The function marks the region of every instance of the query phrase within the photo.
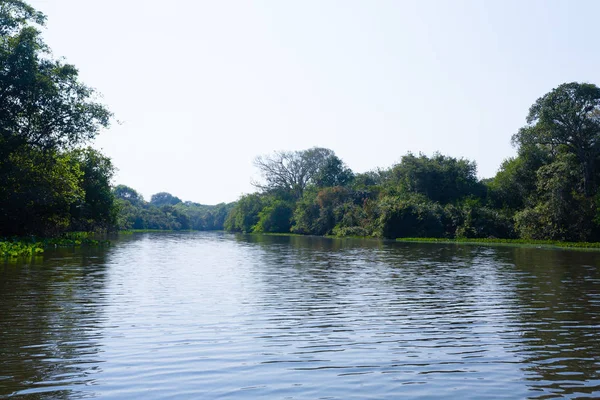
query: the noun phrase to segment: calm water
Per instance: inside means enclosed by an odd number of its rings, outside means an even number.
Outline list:
[[[304,399],[487,398],[600,398],[600,253],[527,248],[388,243],[369,241],[295,237],[237,236],[219,233],[186,233],[178,234],[143,234],[124,237],[107,249],[52,251],[28,264],[0,264],[0,397],[77,399],[84,398]]]

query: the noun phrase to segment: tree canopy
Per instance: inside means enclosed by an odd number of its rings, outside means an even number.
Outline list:
[[[595,171],[597,159],[600,154],[600,88],[593,84],[572,82],[563,84],[559,86],[540,98],[531,106],[527,119],[527,125],[513,136],[513,142],[519,146],[543,146],[554,152],[566,151],[575,154],[582,168],[584,192],[586,196],[591,196],[595,189]]]
[[[82,144],[94,138],[101,128],[109,125],[112,115],[104,106],[96,101],[97,96],[95,91],[79,81],[77,69],[72,65],[50,58],[50,51],[41,38],[40,33],[31,23],[43,23],[44,17],[20,1],[3,2],[0,14],[6,28],[0,30],[0,94],[0,142],[3,149],[10,151],[18,146],[27,145],[44,150],[57,150]]]
[[[169,193],[165,192],[161,192],[153,195],[151,197],[150,203],[154,205],[159,207],[165,205],[175,205],[182,202],[183,201],[179,198]]]
[[[45,23],[45,16],[24,2],[16,0],[0,1],[0,235],[43,234],[56,234],[68,229],[81,229],[106,227],[112,223],[114,214],[110,182],[114,169],[109,160],[98,152],[80,148],[96,136],[101,129],[109,125],[112,115],[106,107],[98,102],[96,92],[79,80],[77,69],[72,65],[51,58],[50,50],[43,40],[37,27]]]
[[[300,198],[308,185],[315,184],[317,179],[324,183],[328,180],[340,180],[345,181],[350,179],[342,175],[348,171],[337,158],[332,150],[317,147],[299,151],[279,151],[269,155],[258,156],[255,160],[255,165],[260,171],[265,182],[254,182],[256,187],[265,192],[283,192],[295,199]],[[326,175],[328,172],[339,176]]]
[[[432,200],[444,204],[456,201],[469,196],[481,196],[482,188],[476,175],[477,169],[476,164],[469,160],[453,158],[436,153],[431,158],[422,154],[417,157],[410,153],[402,157],[401,162],[391,169],[391,181],[399,186],[399,190],[423,195]]]

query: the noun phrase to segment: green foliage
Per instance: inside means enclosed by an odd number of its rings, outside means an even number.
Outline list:
[[[360,206],[368,196],[363,192],[355,191],[349,188],[340,186],[336,186],[307,191],[302,198],[296,205],[293,218],[294,223],[291,229],[292,232],[303,234],[324,235],[334,234],[338,235],[345,230],[355,227],[363,222],[363,211]]]
[[[326,187],[345,186],[351,183],[354,177],[353,172],[344,164],[342,160],[333,154],[326,158],[323,164],[316,172],[313,178],[314,184],[318,187]]]
[[[173,230],[187,230],[191,229],[190,221],[188,216],[184,213],[180,212],[176,207],[166,205],[161,207],[160,206],[160,211],[165,214],[165,217],[171,221],[172,221],[171,225]]]
[[[89,147],[88,148],[76,150],[70,153],[71,156],[79,166],[83,174],[80,185],[84,193],[83,198],[71,205],[71,224],[70,229],[78,231],[108,230],[115,226],[117,219],[117,208],[114,194],[112,192],[110,183],[115,171],[115,169],[110,159],[106,157],[96,150]]]
[[[38,243],[30,243],[19,241],[0,241],[0,259],[14,258],[23,257],[29,257],[43,252],[43,247]]]
[[[586,197],[593,196],[596,186],[595,176],[596,162],[600,152],[600,88],[593,84],[572,82],[563,84],[559,86],[540,98],[531,106],[527,119],[527,125],[520,130],[513,138],[513,142],[519,146],[532,146],[545,147],[554,151],[563,150],[575,155],[581,167],[581,176]]]
[[[444,225],[442,221],[443,211],[442,207],[437,203],[429,202],[425,197],[417,195],[412,195],[404,198],[389,196],[383,197],[379,203],[380,214],[378,219],[379,233],[383,237],[387,238],[410,237],[444,237]]]
[[[114,196],[118,199],[127,201],[132,204],[140,204],[144,202],[143,196],[136,191],[132,188],[125,185],[117,185],[113,190]]]
[[[55,238],[40,239],[33,236],[28,238],[16,238],[0,241],[0,259],[10,259],[28,257],[34,256],[44,252],[45,248],[68,247],[95,246],[93,247],[110,245],[109,240],[98,240],[93,238],[93,233],[89,232],[69,232]]]
[[[234,203],[227,204],[223,203],[213,206],[206,205],[190,202],[183,202],[175,204],[174,208],[188,217],[190,229],[206,231],[215,230],[223,230],[225,221],[230,210],[234,207]]]
[[[505,209],[514,212],[526,206],[531,200],[536,191],[538,169],[551,161],[552,157],[547,150],[539,147],[531,146],[520,148],[518,157],[509,159],[504,161],[495,177],[487,183],[488,193],[488,202],[491,207]]]
[[[153,195],[151,197],[150,203],[158,207],[164,206],[165,205],[169,205],[173,206],[183,201],[181,199],[166,192],[161,192]]]
[[[263,183],[254,183],[256,187],[265,193],[270,193],[279,197],[285,196],[290,199],[295,201],[301,198],[306,188],[312,185],[346,185],[352,180],[352,173],[335,154],[332,150],[323,148],[314,147],[306,150],[290,152],[279,151],[270,155],[258,156],[255,160],[255,165],[259,170],[263,178]]]
[[[113,169],[108,159],[90,149],[72,151],[95,137],[100,129],[109,125],[112,115],[104,106],[97,102],[95,91],[79,81],[77,68],[51,58],[50,50],[43,41],[35,25],[45,23],[45,16],[20,0],[5,0],[0,3],[0,235],[57,235],[69,229],[108,228],[114,221],[114,210],[112,196],[108,188]]]
[[[382,171],[370,171],[363,173],[353,174],[352,184],[352,188],[356,190],[372,190],[376,188],[380,188],[384,180]]]
[[[292,219],[293,221],[293,225],[290,230],[292,233],[303,234],[324,234],[323,230],[317,227],[316,221],[318,220],[320,214],[320,210],[319,206],[316,202],[317,190],[311,190],[304,193],[302,198],[297,201]]]
[[[572,154],[567,153],[561,155],[553,162],[538,169],[537,194],[536,203],[520,211],[515,215],[516,227],[521,237],[531,239],[542,239],[572,241],[583,241],[590,237],[594,227],[594,217],[596,213],[596,205],[594,199],[586,197],[581,189],[581,174],[578,163]]]
[[[261,233],[283,233],[290,232],[292,214],[293,210],[289,204],[280,200],[276,200],[261,210],[258,215],[258,221],[251,231]]]
[[[95,101],[95,91],[81,83],[78,78],[78,71],[74,66],[49,58],[50,52],[42,40],[39,31],[30,25],[30,22],[43,22],[43,16],[21,2],[11,1],[2,3],[0,18],[6,23],[0,33],[0,94],[0,147],[4,156],[25,144],[35,148],[55,151],[78,145],[94,138],[97,134],[100,128],[108,126],[112,115],[105,107]]]
[[[0,4],[0,37],[6,37],[31,24],[44,25],[46,18],[43,14],[37,11],[32,7],[26,3],[20,0],[3,0]]]
[[[476,175],[476,164],[471,161],[444,156],[438,153],[430,158],[422,154],[418,157],[409,153],[401,158],[401,162],[393,167],[390,173],[392,188],[392,194],[405,193],[413,193],[426,196],[429,200],[443,204],[455,202],[470,196],[482,196],[485,188],[479,182]]]
[[[455,238],[510,238],[514,237],[514,229],[512,219],[502,212],[486,207],[480,206],[478,202],[472,202],[466,201],[460,209],[459,223],[455,231]]]
[[[264,195],[256,194],[257,193],[243,196],[238,200],[225,221],[224,226],[227,231],[248,233],[252,232],[253,228],[258,222],[260,217],[259,214],[268,203],[267,199]]]
[[[80,184],[83,175],[79,164],[69,155],[42,151],[23,146],[17,151],[13,151],[8,158],[0,161],[0,229],[0,234],[5,236],[20,235],[55,235],[69,228],[71,217],[70,211],[72,206],[78,202],[84,201],[85,194]]]
[[[600,249],[600,242],[570,242],[547,240],[515,239],[482,238],[477,239],[469,238],[443,239],[435,238],[417,237],[419,238],[398,238],[397,241],[402,242],[438,243],[482,244],[492,245],[494,244],[501,245],[524,245],[540,247],[556,247],[565,248]]]
[[[159,193],[152,196],[154,203],[144,201],[143,197],[135,190],[125,185],[119,185],[113,189],[118,205],[118,228],[124,230],[222,230],[228,213],[232,208],[234,204],[222,204],[211,206],[190,202],[183,202],[178,198],[167,193]]]

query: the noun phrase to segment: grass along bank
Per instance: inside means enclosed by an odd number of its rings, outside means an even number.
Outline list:
[[[57,238],[40,238],[36,237],[18,238],[6,238],[0,242],[0,259],[8,259],[24,257],[28,257],[43,253],[44,249],[61,247],[100,246],[109,246],[111,241],[94,239],[95,234],[88,232],[72,232],[63,235]]]
[[[423,238],[418,237],[414,238],[398,238],[393,240],[397,242],[416,243],[462,244],[489,245],[515,245],[536,247],[581,249],[600,250],[600,242],[569,242],[545,240],[509,239],[487,238],[458,238],[454,239],[436,238]],[[386,241],[391,239],[387,239],[370,236],[347,236],[325,235],[326,236],[313,235],[319,237],[324,237],[332,239],[349,239],[372,240],[382,240]],[[290,233],[248,233],[251,235],[276,236],[312,236]]]
[[[484,238],[459,238],[455,239],[433,238],[397,238],[396,241],[401,242],[434,243],[476,244],[496,244],[519,245],[567,248],[592,249],[600,249],[600,242],[567,242],[547,240],[508,239]]]

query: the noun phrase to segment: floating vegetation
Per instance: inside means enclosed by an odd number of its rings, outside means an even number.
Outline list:
[[[28,243],[20,241],[5,241],[0,243],[0,258],[9,258],[28,257],[40,253],[44,252],[42,245],[39,243]]]
[[[45,248],[70,247],[79,247],[84,246],[93,247],[106,246],[110,245],[110,241],[106,240],[98,240],[93,238],[94,233],[84,232],[72,232],[63,235],[57,238],[38,238],[34,237],[24,238],[13,238],[0,241],[0,259],[11,259],[23,257],[30,257],[44,252]]]

